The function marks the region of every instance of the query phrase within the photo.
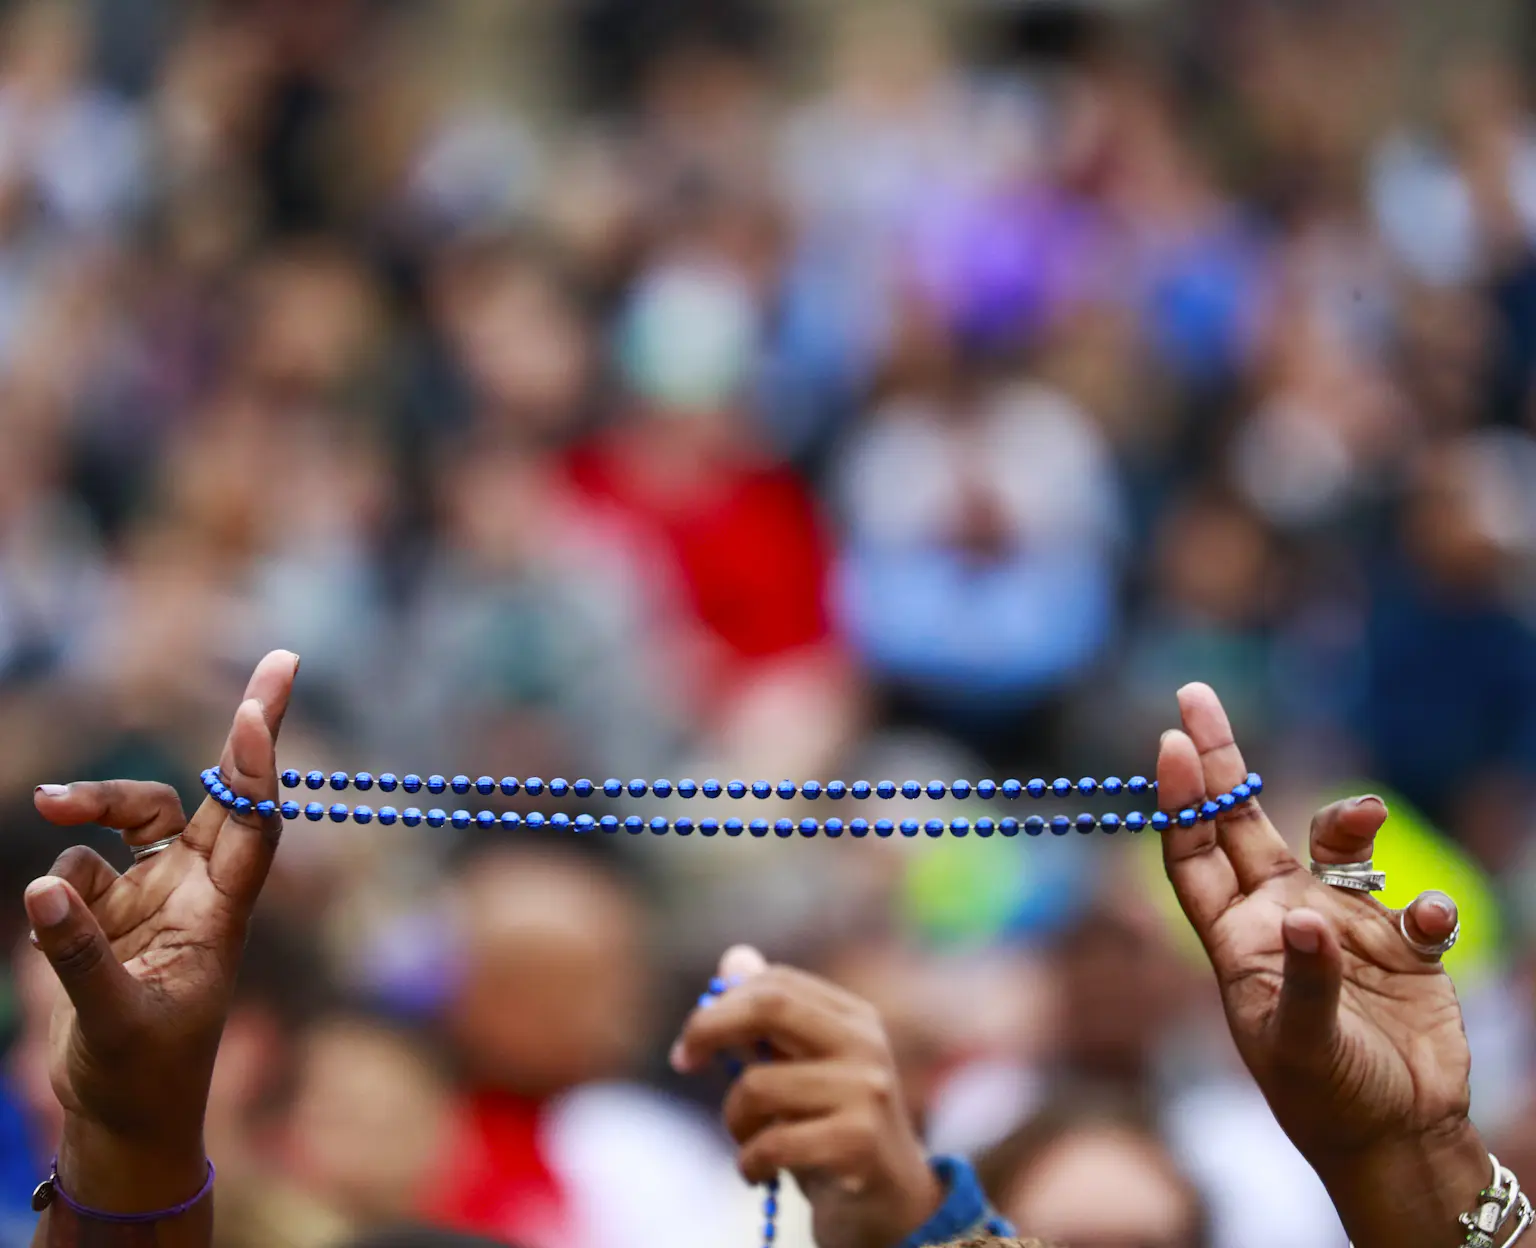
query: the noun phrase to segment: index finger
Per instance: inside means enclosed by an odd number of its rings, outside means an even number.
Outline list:
[[[789,1058],[831,1058],[864,1053],[879,1034],[879,1022],[864,1003],[814,976],[788,967],[772,966],[692,1012],[673,1050],[673,1065],[682,1072],[698,1070],[715,1057],[737,1051],[751,1051],[764,1042]]]
[[[1228,715],[1214,691],[1203,683],[1194,683],[1179,689],[1177,697],[1184,728],[1199,754],[1204,780],[1204,797],[1212,799],[1244,782],[1249,772],[1234,738]],[[1299,866],[1284,839],[1265,816],[1256,798],[1252,798],[1215,817],[1217,834],[1244,892],[1252,892],[1266,881]]]
[[[147,844],[180,833],[187,823],[179,795],[171,786],[154,782],[127,780],[77,782],[67,785],[42,785],[35,791],[34,800],[38,812],[53,825],[64,827],[94,824],[118,831],[129,845]]]

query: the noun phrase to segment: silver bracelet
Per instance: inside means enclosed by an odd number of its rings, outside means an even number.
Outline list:
[[[1492,1177],[1491,1185],[1479,1193],[1477,1205],[1473,1211],[1459,1214],[1458,1221],[1465,1231],[1462,1248],[1510,1248],[1518,1242],[1536,1219],[1536,1209],[1520,1187],[1517,1177],[1490,1154]],[[1515,1219],[1514,1231],[1501,1246],[1495,1236],[1504,1229],[1513,1215]]]

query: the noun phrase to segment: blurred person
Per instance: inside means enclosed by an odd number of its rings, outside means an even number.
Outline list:
[[[632,887],[610,869],[570,852],[487,847],[468,856],[455,875],[458,964],[441,1017],[469,1091],[447,1151],[452,1163],[423,1210],[461,1229],[513,1239],[530,1248],[577,1246],[648,1248],[669,1236],[715,1248],[734,1217],[729,1163],[708,1127],[683,1107],[630,1081],[647,1036],[648,966],[645,916]]]
[[[1134,1105],[1070,1096],[1043,1108],[978,1161],[978,1176],[1010,1222],[1040,1232],[1048,1241],[1064,1248],[1211,1248],[1203,1198],[1162,1141],[1154,1124],[1139,1115]],[[1115,1200],[1084,1201],[1083,1194],[1104,1174],[1115,1174]]]

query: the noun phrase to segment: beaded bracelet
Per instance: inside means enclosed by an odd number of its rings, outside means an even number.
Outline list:
[[[236,813],[288,819],[392,825],[491,829],[548,828],[561,831],[676,835],[779,837],[866,837],[967,836],[974,832],[979,837],[1078,833],[1164,831],[1175,825],[1186,828],[1214,819],[1259,795],[1264,787],[1260,775],[1252,773],[1229,791],[1171,814],[1165,811],[1045,816],[932,819],[803,819],[679,818],[529,812],[403,807],[287,800],[254,802],[233,792],[216,766],[200,774],[204,788],[213,799]],[[939,799],[1015,800],[1090,794],[1156,796],[1157,783],[1144,777],[1066,780],[928,782],[794,782],[691,780],[578,781],[456,776],[430,776],[310,771],[286,770],[279,777],[285,789],[394,792],[516,795],[591,798],[654,797],[804,800]]]

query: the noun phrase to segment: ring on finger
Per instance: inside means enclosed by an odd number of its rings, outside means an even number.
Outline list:
[[[1426,960],[1435,961],[1443,957],[1459,940],[1461,925],[1459,918],[1449,935],[1439,942],[1431,943],[1420,942],[1412,936],[1408,927],[1408,912],[1406,908],[1399,914],[1398,924],[1400,932],[1408,946],[1418,955]]]
[[[1358,892],[1378,892],[1384,890],[1386,877],[1385,872],[1374,869],[1372,860],[1350,863],[1324,863],[1312,858],[1310,865],[1311,874],[1321,882],[1335,888]]]
[[[143,846],[131,846],[135,864],[146,860],[161,852],[179,840],[183,833],[178,833]]]

